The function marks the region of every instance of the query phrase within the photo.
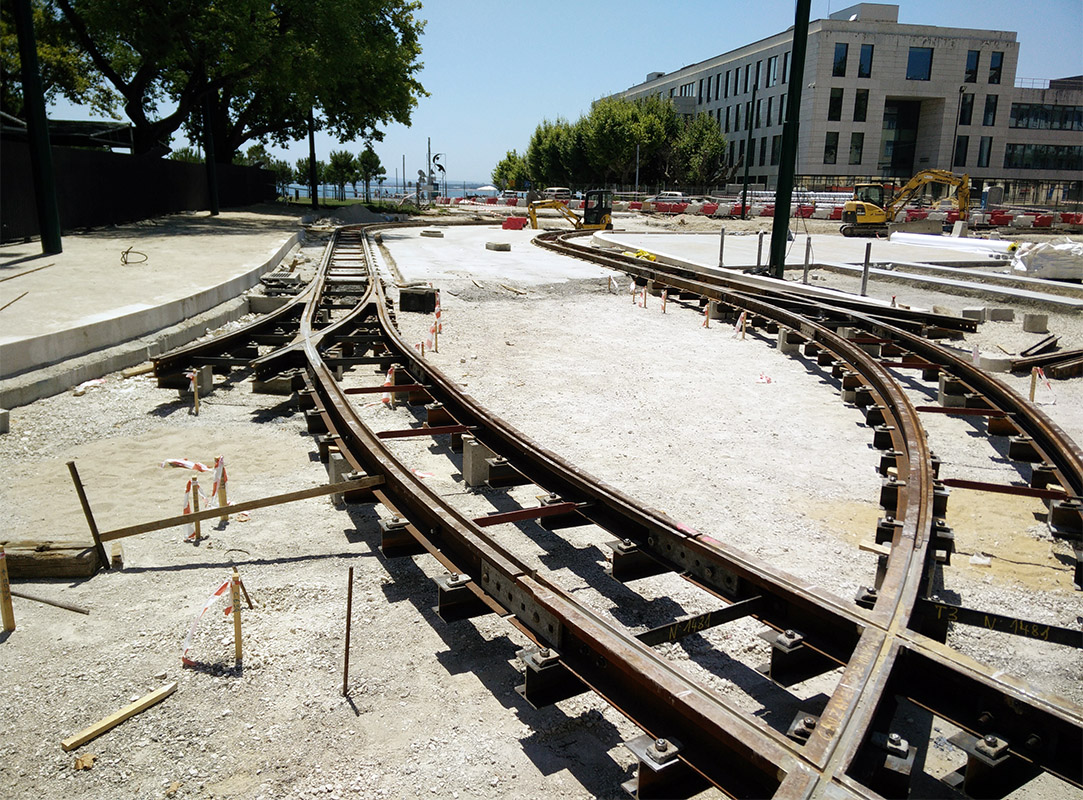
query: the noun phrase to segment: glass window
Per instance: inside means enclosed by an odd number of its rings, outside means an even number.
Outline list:
[[[741,131],[740,120],[740,104],[738,104],[733,107],[734,109],[734,124],[733,131]]]
[[[824,151],[823,164],[835,164],[837,159],[837,154],[839,133],[836,131],[830,131],[826,133]]]
[[[1064,170],[1076,171],[1083,170],[1083,146],[1024,144],[1006,144],[1004,168],[1027,169]]]
[[[778,120],[780,124],[784,124],[786,120],[785,113],[786,103],[786,99],[787,95],[784,94],[779,96]]]
[[[828,121],[841,121],[844,90],[841,88],[832,88],[830,94],[828,117]]]
[[[766,86],[769,87],[776,85],[778,82],[778,55],[768,58],[767,65],[767,69]]]
[[[777,135],[772,137],[771,154],[770,164],[774,166],[780,164],[781,146],[782,135]]]
[[[871,77],[874,47],[872,44],[862,44],[860,49],[858,71],[858,78],[867,78]]]
[[[697,98],[697,104],[703,104],[704,88],[704,80],[700,78],[698,83]]]
[[[986,98],[983,120],[983,126],[994,126],[995,122],[998,100],[998,95],[987,95]]]
[[[770,127],[772,125],[773,107],[773,102],[774,98],[770,96],[767,100],[766,127]]]
[[[845,77],[846,71],[846,66],[848,54],[848,43],[835,43],[832,77]]]
[[[789,77],[790,51],[788,51],[783,54],[783,66],[782,83],[788,83]]]
[[[730,92],[730,81],[731,71],[727,70],[725,75],[724,92],[724,97],[728,99]]]
[[[760,141],[759,166],[764,166],[766,163],[768,137],[763,137]]]
[[[1002,73],[1004,53],[999,51],[991,52],[989,78],[988,84],[1000,84]]]
[[[974,95],[970,94],[963,94],[960,101],[959,116],[959,125],[970,125],[972,120],[974,101]]]
[[[927,81],[931,79],[931,68],[933,56],[933,48],[919,47],[910,47],[909,50],[906,79],[911,80]]]
[[[849,163],[851,165],[859,165],[862,161],[864,136],[864,132],[851,132]]]
[[[967,56],[966,67],[964,75],[964,83],[976,83],[978,74],[980,55],[980,51],[976,50],[969,50]]]
[[[992,141],[992,137],[984,136],[980,138],[977,162],[977,167],[988,167],[989,165]]]
[[[1013,103],[1011,107],[1010,127],[1023,128],[1083,131],[1083,106],[1076,106],[1043,104]]]
[[[757,128],[761,127],[761,121],[762,123],[761,115],[763,102],[763,98],[758,98],[756,102],[755,111],[755,127]]]
[[[756,87],[760,85],[761,73],[762,60],[756,62],[753,82],[753,86]]]
[[[956,138],[955,153],[953,163],[953,167],[965,167],[967,159],[969,136],[965,135],[961,135]]]
[[[867,117],[867,111],[869,94],[869,90],[865,89],[857,89],[856,91],[853,118],[854,122],[865,122]]]
[[[715,85],[714,100],[717,101],[721,98],[721,85],[723,76],[721,72],[715,75]]]
[[[738,158],[740,162],[744,162],[745,150],[745,140],[742,138],[739,142],[739,153]]]
[[[751,63],[745,65],[743,87],[744,94],[745,93],[749,92],[749,83],[751,67]]]

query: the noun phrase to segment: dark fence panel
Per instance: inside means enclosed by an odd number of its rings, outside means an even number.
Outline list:
[[[53,146],[52,153],[60,222],[63,231],[130,222],[170,213],[209,209],[205,165],[151,157]],[[4,139],[0,161],[0,241],[7,242],[38,235],[38,225],[27,143]],[[218,164],[219,205],[224,208],[245,206],[274,199],[276,195],[273,173],[259,168]]]

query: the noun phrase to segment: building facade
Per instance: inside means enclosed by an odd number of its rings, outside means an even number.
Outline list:
[[[1016,76],[1019,48],[1015,32],[899,24],[897,4],[861,3],[810,23],[799,117],[797,174],[814,185],[847,185],[858,179],[907,179],[924,168],[968,173],[979,190],[983,184],[1043,181],[1064,200],[1079,200],[1083,166],[1083,78],[1018,82]],[[729,143],[727,158],[729,167],[748,162],[750,183],[774,187],[778,172],[782,132],[789,106],[793,28],[671,73],[651,73],[644,82],[617,95],[625,98],[670,97],[682,115],[706,113],[716,118]]]

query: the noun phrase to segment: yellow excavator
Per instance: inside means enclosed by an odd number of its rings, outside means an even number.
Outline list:
[[[967,174],[959,175],[943,170],[923,170],[910,179],[893,197],[885,199],[885,186],[878,184],[856,184],[853,198],[845,203],[843,210],[841,232],[844,236],[875,236],[888,231],[888,224],[894,222],[896,214],[928,184],[937,184],[955,187],[955,193],[951,199],[952,206],[958,209],[965,215],[969,208],[969,178]]]
[[[584,197],[583,216],[581,217],[567,207],[564,201],[550,199],[531,202],[527,208],[532,229],[539,229],[537,211],[543,209],[555,209],[570,222],[576,230],[612,230],[612,192],[605,190],[589,190]]]

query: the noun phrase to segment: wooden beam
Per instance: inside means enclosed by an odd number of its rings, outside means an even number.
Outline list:
[[[350,492],[374,487],[384,484],[384,476],[365,476],[358,479],[320,486],[265,498],[230,505],[224,508],[207,509],[194,514],[184,514],[105,532],[100,535],[101,541],[105,542],[153,531],[242,512],[330,494]]]
[[[178,683],[172,682],[134,702],[74,735],[62,741],[61,746],[66,753],[74,749],[104,733],[131,717],[156,704],[170,695],[176,690]]]

